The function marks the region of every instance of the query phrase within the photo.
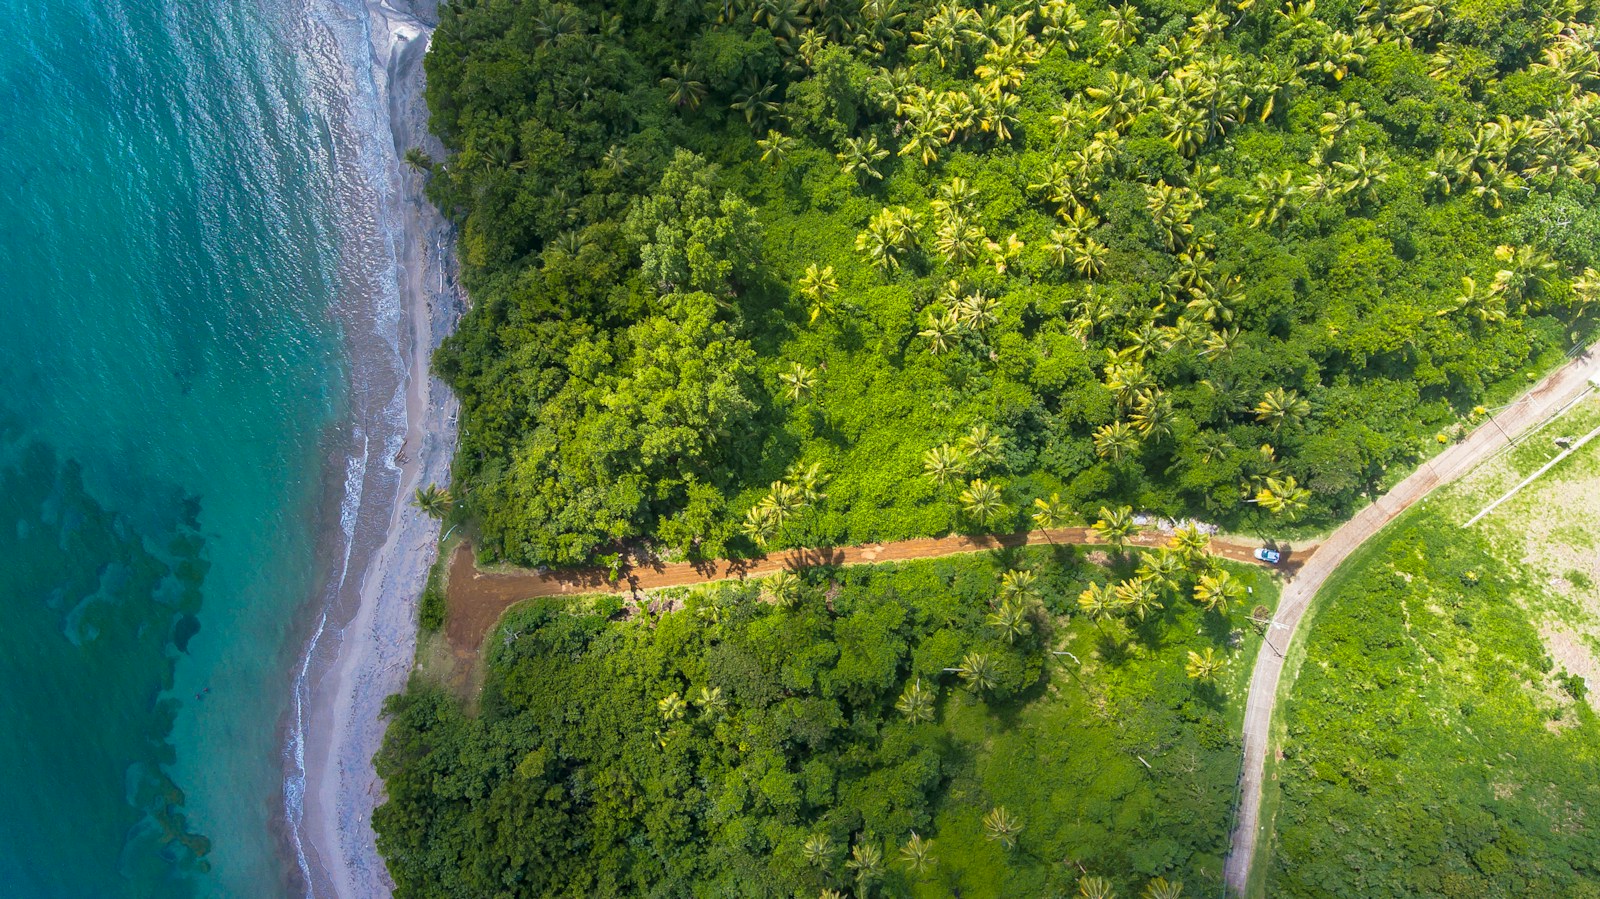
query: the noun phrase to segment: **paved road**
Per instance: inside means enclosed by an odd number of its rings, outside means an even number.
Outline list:
[[[1529,392],[1457,444],[1439,454],[1347,522],[1312,552],[1284,589],[1268,635],[1269,645],[1258,654],[1252,677],[1244,721],[1244,748],[1240,807],[1224,874],[1231,894],[1243,897],[1263,827],[1260,818],[1265,760],[1284,657],[1313,596],[1339,564],[1381,528],[1436,487],[1456,479],[1507,445],[1509,439],[1543,422],[1587,391],[1589,378],[1600,376],[1600,342],[1594,343],[1566,365],[1549,375]]]

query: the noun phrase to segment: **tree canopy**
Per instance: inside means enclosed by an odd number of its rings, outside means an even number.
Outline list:
[[[394,718],[378,761],[388,798],[373,820],[399,896],[815,896],[829,888],[855,895],[1066,895],[1085,869],[1132,894],[1156,878],[1187,884],[1197,896],[1219,887],[1240,752],[1227,724],[1242,694],[1229,697],[1222,674],[1243,675],[1258,639],[1243,640],[1244,610],[1226,614],[1185,598],[1193,580],[1225,571],[1204,558],[1151,588],[1142,615],[1121,600],[1097,623],[1069,621],[1076,593],[1134,573],[1136,558],[1103,569],[1064,548],[1009,557],[969,556],[901,565],[825,570],[683,592],[625,609],[622,599],[537,601],[513,609],[487,643],[488,670],[478,713],[468,716],[457,699],[419,680],[389,708]],[[1270,580],[1237,568],[1235,572],[1270,602]],[[1211,661],[1208,678],[1191,677],[1188,659],[1199,654]]]
[[[1049,496],[1084,521],[1107,503],[1240,525],[1337,520],[1488,396],[1507,392],[1572,344],[1600,295],[1595,32],[1588,6],[1230,2],[944,2],[784,0],[600,4],[449,2],[427,60],[434,124],[453,154],[432,168],[432,196],[458,219],[472,309],[436,361],[465,404],[456,496],[488,555],[526,563],[574,563],[640,540],[672,555],[738,554],[759,548],[1023,527],[1034,501]],[[775,518],[756,510],[791,469],[816,465],[829,486],[813,503]],[[957,442],[976,427],[995,442],[977,455]],[[707,346],[706,364],[663,359]]]

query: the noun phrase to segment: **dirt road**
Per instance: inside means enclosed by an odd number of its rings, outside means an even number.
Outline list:
[[[1338,565],[1367,539],[1434,488],[1455,479],[1505,446],[1511,438],[1540,424],[1583,393],[1590,377],[1600,376],[1599,341],[1460,442],[1427,463],[1333,533],[1325,543],[1293,549],[1280,566],[1289,579],[1268,633],[1268,646],[1257,655],[1245,715],[1241,804],[1225,872],[1230,891],[1238,896],[1245,890],[1259,835],[1263,772],[1272,715],[1286,650],[1313,595]],[[508,606],[523,599],[586,593],[617,593],[769,575],[781,569],[820,565],[844,565],[922,559],[1025,545],[1102,543],[1085,527],[992,537],[953,536],[819,550],[798,550],[751,560],[661,564],[629,570],[615,583],[601,570],[556,571],[543,574],[526,570],[483,571],[476,567],[470,547],[459,546],[449,562],[447,641],[459,667],[472,667],[486,634]],[[1257,543],[1214,539],[1211,550],[1224,558],[1250,562]],[[1151,546],[1164,542],[1165,535],[1151,532],[1134,539],[1134,545]]]
[[[1285,587],[1269,634],[1269,645],[1258,654],[1250,686],[1244,722],[1244,755],[1241,779],[1241,802],[1224,875],[1231,895],[1244,896],[1262,827],[1260,819],[1264,765],[1269,745],[1270,727],[1286,652],[1313,596],[1341,562],[1385,525],[1436,487],[1454,480],[1507,445],[1510,439],[1544,422],[1589,389],[1589,379],[1600,375],[1595,357],[1600,351],[1599,341],[1545,379],[1466,438],[1428,462],[1334,532],[1324,543],[1314,549]]]
[[[469,546],[459,546],[451,558],[447,592],[447,640],[458,664],[473,661],[484,638],[507,607],[523,599],[586,593],[621,593],[770,575],[780,570],[822,565],[836,566],[923,559],[1045,543],[1087,545],[1103,544],[1088,528],[1067,528],[999,536],[953,536],[814,550],[796,550],[749,560],[662,564],[628,570],[614,583],[602,569],[552,571],[544,574],[524,569],[489,571],[478,569]],[[1250,562],[1259,543],[1213,538],[1211,552],[1234,561]],[[1315,546],[1288,551],[1279,568],[1293,573]],[[1165,543],[1168,534],[1154,531],[1139,534],[1130,542],[1138,546],[1156,546]]]

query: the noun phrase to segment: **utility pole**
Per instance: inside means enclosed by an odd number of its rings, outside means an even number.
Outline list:
[[[1499,425],[1497,420],[1493,417],[1493,412],[1486,410],[1486,414],[1489,420],[1505,438],[1509,445],[1515,446],[1515,439],[1510,435]]]
[[[1284,654],[1270,641],[1270,627],[1267,632],[1263,634],[1263,643],[1272,649],[1279,658],[1284,658]]]

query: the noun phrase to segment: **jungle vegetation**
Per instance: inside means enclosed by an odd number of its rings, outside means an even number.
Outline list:
[[[458,0],[445,4],[426,64],[434,126],[452,152],[443,162],[412,154],[430,173],[432,197],[456,219],[472,307],[435,361],[464,403],[453,503],[485,556],[528,564],[576,564],[638,545],[687,558],[1028,525],[1043,503],[1071,522],[1106,504],[1259,529],[1340,519],[1488,395],[1508,391],[1570,347],[1600,293],[1597,41],[1589,4],[1511,0],[1222,0],[938,2],[895,0],[667,0],[582,3]]]
[[[487,645],[488,673],[477,715],[419,678],[390,705],[393,721],[377,763],[389,797],[373,821],[399,897],[667,896],[1083,896],[1169,897],[1217,894],[1240,761],[1236,732],[1244,680],[1260,640],[1248,617],[1267,611],[1275,591],[1262,571],[1214,562],[1190,532],[1161,551],[1115,553],[1096,564],[1071,547],[806,572],[713,586],[632,604],[611,596],[590,603],[541,600],[513,608]]]

